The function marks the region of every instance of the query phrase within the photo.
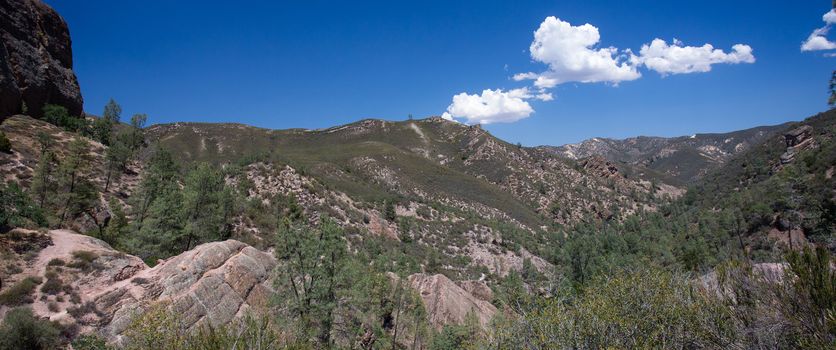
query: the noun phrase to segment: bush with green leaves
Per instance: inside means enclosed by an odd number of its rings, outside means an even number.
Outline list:
[[[60,105],[48,104],[43,107],[43,119],[48,122],[55,125],[66,129],[73,132],[88,133],[88,128],[89,128],[87,120],[80,116],[71,116],[66,108]]]
[[[28,277],[5,289],[0,295],[0,305],[15,306],[33,302],[32,294],[38,286],[42,283],[42,279],[38,277]]]
[[[551,298],[538,300],[536,304],[522,310],[520,319],[496,331],[491,348],[555,349],[568,348],[722,348],[734,344],[736,339],[731,316],[727,308],[709,295],[699,292],[688,277],[658,269],[643,269],[636,271],[624,271],[617,275],[596,277],[578,294],[563,292]]]
[[[0,152],[7,153],[11,154],[12,148],[11,142],[8,138],[1,130],[0,132]]]
[[[39,319],[34,316],[32,310],[28,308],[16,308],[8,311],[0,327],[0,350],[47,349],[57,349],[61,343],[60,336],[61,331],[60,326],[56,323]]]
[[[42,211],[29,197],[16,182],[10,182],[5,185],[0,184],[0,232],[4,232],[11,228],[15,227],[46,226],[46,220]]]
[[[171,311],[166,303],[159,303],[154,305],[134,318],[125,332],[124,350],[167,349],[200,350],[221,350],[238,348],[256,350],[298,348],[302,347],[289,347],[279,343],[279,339],[276,332],[266,317],[246,316],[239,321],[235,321],[227,325],[215,327],[208,325],[190,331],[183,322],[181,316]]]

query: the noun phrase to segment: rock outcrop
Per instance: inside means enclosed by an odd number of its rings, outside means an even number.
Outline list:
[[[786,145],[786,152],[781,155],[780,160],[781,164],[787,164],[793,162],[797,153],[803,150],[809,149],[814,146],[814,139],[812,138],[813,128],[807,124],[787,132],[784,136]]]
[[[469,314],[474,315],[482,327],[486,327],[497,312],[497,308],[489,302],[476,297],[442,274],[431,275],[425,274],[413,274],[408,277],[411,286],[419,292],[427,311],[430,324],[437,329],[449,324],[464,324]]]
[[[66,23],[57,12],[39,0],[0,0],[0,121],[8,116],[21,113],[24,101],[28,109],[28,114],[40,118],[43,113],[42,109],[45,104],[55,104],[65,106],[72,115],[81,115],[83,101],[76,76],[72,69],[73,64],[70,34]]]
[[[163,303],[182,318],[184,325],[191,329],[207,324],[215,326],[230,323],[251,311],[256,312],[268,305],[272,289],[269,278],[276,263],[272,256],[243,243],[231,240],[203,244],[150,268],[139,258],[116,251],[103,241],[67,230],[53,230],[48,233],[51,244],[41,250],[38,255],[12,282],[27,276],[40,276],[44,279],[55,279],[62,286],[61,290],[34,296],[32,307],[36,314],[64,324],[75,324],[83,332],[98,332],[111,342],[120,343],[124,332],[138,314],[156,303]],[[8,307],[0,306],[0,317],[7,311]]]
[[[102,312],[109,316],[109,321],[100,331],[106,338],[119,342],[124,332],[137,312],[145,309],[153,302],[166,302],[172,311],[181,316],[185,325],[191,329],[208,324],[215,326],[228,323],[243,316],[248,312],[268,305],[272,289],[268,280],[276,263],[270,255],[238,241],[229,241],[206,243],[161,263],[153,268],[139,272],[127,283],[122,283],[99,295],[94,299]]]

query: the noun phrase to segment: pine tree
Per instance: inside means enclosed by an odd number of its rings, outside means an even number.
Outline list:
[[[147,262],[151,263],[158,259],[167,257],[182,252],[178,243],[182,240],[184,228],[183,201],[183,196],[179,187],[176,183],[169,183],[164,187],[159,189],[157,196],[148,209],[147,217],[140,229],[135,235],[129,239],[127,244],[132,251]]]
[[[136,194],[133,196],[134,222],[136,226],[135,231],[140,231],[147,216],[151,206],[160,194],[172,187],[177,186],[177,182],[179,177],[179,169],[170,152],[163,148],[157,148],[150,158]]]
[[[54,154],[50,149],[53,142],[51,136],[43,132],[39,132],[37,136],[40,147],[40,158],[37,166],[34,171],[33,180],[30,189],[34,195],[36,201],[41,208],[45,210],[47,203],[47,199],[50,193],[54,192],[57,185],[54,175],[56,164],[56,159]]]
[[[119,123],[122,110],[118,103],[111,98],[105,107],[101,118],[95,120],[92,126],[92,132],[95,139],[106,145],[110,145],[112,141],[112,128]]]
[[[69,153],[65,159],[61,162],[60,169],[62,190],[61,195],[64,199],[60,222],[62,223],[68,218],[73,217],[86,211],[91,208],[96,198],[96,195],[92,185],[87,177],[91,161],[88,142],[84,139],[80,137],[76,137],[70,144],[68,149]]]
[[[132,153],[136,151],[143,146],[144,142],[144,128],[147,121],[147,114],[134,114],[131,118],[131,126],[128,130],[124,139],[125,143],[131,151]]]
[[[184,181],[183,196],[183,207],[185,211],[185,219],[187,223],[184,230],[185,250],[189,250],[196,242],[215,240],[220,238],[225,217],[224,212],[225,207],[222,202],[222,195],[224,188],[224,177],[219,171],[208,164],[201,163],[188,173]]]
[[[119,123],[122,111],[121,106],[111,97],[109,101],[105,106],[103,111],[102,118],[112,124]]]
[[[333,315],[337,304],[338,279],[345,264],[342,263],[346,253],[345,243],[342,239],[342,230],[331,220],[323,217],[317,230],[313,230],[306,226],[291,224],[289,219],[285,218],[277,236],[275,255],[281,261],[278,284],[286,298],[281,301],[301,328],[301,332],[306,336],[314,337],[322,346],[329,346],[332,342],[331,335]]]
[[[111,213],[111,218],[108,224],[102,239],[111,245],[115,245],[123,236],[128,224],[128,220],[126,216],[121,203],[113,197],[108,203]]]
[[[105,155],[105,165],[106,179],[104,188],[104,192],[107,192],[112,181],[117,181],[120,179],[123,172],[131,155],[131,152],[128,146],[119,138],[110,146],[107,149]]]

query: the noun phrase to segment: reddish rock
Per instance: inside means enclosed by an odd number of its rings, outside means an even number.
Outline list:
[[[39,0],[0,0],[0,121],[12,115],[21,113],[22,102],[26,103],[29,115],[41,117],[44,104],[57,104],[66,107],[71,115],[81,115],[83,101],[76,76],[72,69],[72,54],[70,34],[66,22],[57,12]]]

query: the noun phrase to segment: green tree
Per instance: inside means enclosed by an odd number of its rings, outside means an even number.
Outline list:
[[[121,106],[111,97],[108,102],[105,106],[103,111],[102,118],[112,124],[120,123],[120,121],[122,110]]]
[[[126,245],[131,251],[150,264],[152,264],[157,260],[182,252],[182,245],[177,243],[182,241],[185,222],[183,212],[183,196],[177,182],[161,187],[147,210],[147,215],[138,231],[126,241]]]
[[[46,104],[43,109],[44,116],[43,119],[48,122],[55,125],[74,132],[88,133],[88,127],[86,119],[78,116],[70,116],[68,110],[63,106],[51,104]]]
[[[185,211],[185,219],[186,223],[184,232],[185,250],[189,250],[195,243],[215,240],[219,239],[226,222],[232,215],[227,215],[227,204],[230,199],[229,194],[225,192],[225,184],[223,174],[217,169],[206,163],[200,163],[187,174],[184,183],[182,205]]]
[[[384,215],[387,221],[393,222],[397,219],[397,215],[394,202],[388,201],[387,201],[384,206]]]
[[[123,172],[131,155],[131,151],[128,145],[126,145],[119,137],[117,140],[110,145],[106,150],[105,155],[105,177],[106,179],[104,188],[104,192],[107,192],[112,181],[117,181],[120,179]]]
[[[112,197],[108,204],[111,214],[111,218],[108,223],[102,239],[112,245],[115,245],[124,235],[128,225],[128,221],[122,205],[119,201]]]
[[[2,324],[0,326],[0,350],[38,350],[57,349],[60,344],[60,328],[57,323],[43,320],[35,317],[31,309],[22,307],[9,310],[6,314]]]
[[[46,221],[41,210],[35,204],[22,190],[18,184],[10,181],[7,185],[0,184],[0,232],[4,232],[12,227],[21,227],[26,226],[30,222],[40,226],[46,225]]]
[[[35,200],[42,209],[46,210],[47,200],[56,189],[57,185],[57,181],[55,177],[55,170],[57,161],[55,155],[51,150],[53,141],[50,135],[40,131],[37,136],[40,146],[40,156],[38,164],[34,171],[34,175],[30,189],[35,196]]]
[[[800,341],[810,348],[818,348],[824,346],[836,346],[836,272],[832,268],[833,262],[829,251],[823,247],[817,247],[814,251],[807,246],[802,252],[792,251],[786,257],[790,267],[787,280],[792,281],[792,288],[794,296],[785,300],[785,304],[791,305],[786,314],[791,321],[797,324],[800,329],[806,330],[810,333]]]
[[[91,128],[92,132],[94,138],[103,144],[110,145],[112,141],[112,135],[113,127],[119,123],[120,121],[122,109],[115,100],[111,98],[104,108],[102,116],[94,121]]]
[[[124,142],[132,152],[135,152],[144,145],[144,128],[147,121],[147,114],[134,114],[131,118],[130,123],[130,127],[127,132],[124,138]]]
[[[59,166],[61,194],[63,205],[61,211],[60,222],[63,223],[66,219],[75,217],[80,214],[88,212],[92,207],[97,197],[92,184],[88,179],[88,175],[91,164],[91,159],[88,142],[84,139],[80,137],[76,137],[70,143],[68,150],[68,154]]]
[[[12,146],[10,141],[6,135],[1,130],[0,133],[0,152],[11,154]]]
[[[158,147],[152,155],[146,165],[146,169],[140,182],[136,194],[132,197],[134,213],[133,212],[135,227],[134,231],[140,232],[147,217],[151,206],[161,194],[177,189],[178,185],[180,171],[170,152],[164,148]]]
[[[833,71],[831,77],[829,84],[829,96],[828,103],[831,108],[836,107],[836,71]]]
[[[321,346],[330,346],[332,342],[331,334],[333,323],[333,314],[337,304],[337,283],[343,266],[342,262],[346,253],[346,247],[342,237],[342,230],[330,219],[324,218],[320,221],[318,229],[314,230],[306,226],[292,224],[286,218],[277,235],[275,254],[280,263],[278,268],[277,287],[281,292],[277,294],[279,303],[288,311],[288,316],[296,323],[299,336],[317,341]]]

